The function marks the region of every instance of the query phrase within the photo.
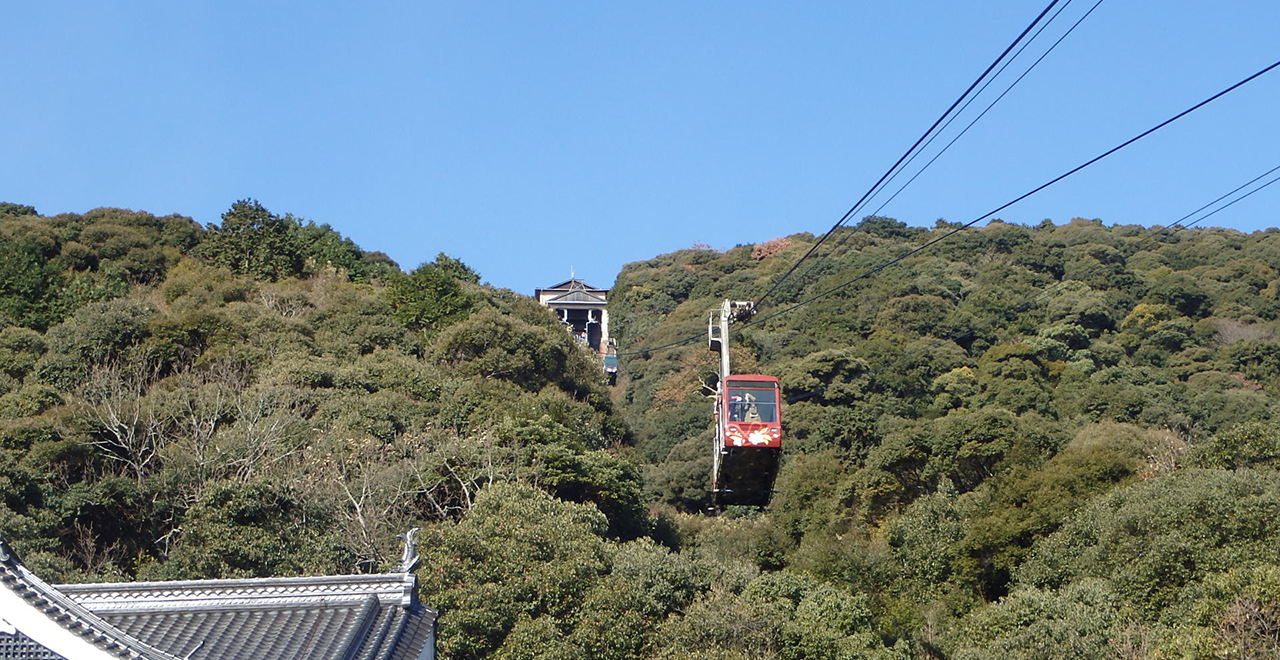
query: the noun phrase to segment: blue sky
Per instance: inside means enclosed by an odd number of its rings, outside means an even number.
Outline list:
[[[1044,6],[1040,0],[872,0],[833,2],[567,1],[527,2],[140,0],[125,2],[50,0],[0,6],[6,36],[0,43],[1,200],[34,205],[44,215],[116,206],[213,222],[237,199],[253,197],[272,210],[331,225],[369,250],[385,251],[407,270],[443,251],[464,260],[494,284],[527,293],[575,274],[599,286],[609,286],[623,264],[701,243],[720,249],[830,227]],[[1280,4],[1272,0],[1106,0],[1069,38],[881,214],[928,227],[938,218],[967,222],[1279,59]],[[1280,163],[1280,73],[1279,69],[1104,162],[999,214],[1010,223],[1097,217],[1109,223],[1166,224]],[[1250,231],[1280,225],[1278,184],[1204,223]],[[1039,53],[1095,2],[1074,0],[1031,50]]]

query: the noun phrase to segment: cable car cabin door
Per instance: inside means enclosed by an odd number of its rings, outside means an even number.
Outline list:
[[[728,378],[717,399],[716,414],[717,433],[713,470],[713,499],[718,507],[733,505],[766,506],[769,501],[777,471],[781,448],[780,397],[778,378],[759,375],[733,375]]]

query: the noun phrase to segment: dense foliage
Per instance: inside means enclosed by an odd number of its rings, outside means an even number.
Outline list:
[[[771,646],[716,657],[1114,658],[1273,657],[1280,652],[1280,525],[1280,473],[1280,230],[1244,234],[1223,229],[1156,231],[1084,220],[1025,227],[1000,223],[965,231],[883,271],[861,275],[955,228],[942,220],[931,230],[869,217],[856,227],[840,230],[771,296],[756,322],[736,326],[733,370],[774,374],[783,380],[786,452],[773,503],[767,511],[731,511],[719,523],[736,526],[731,551],[767,577],[805,579],[862,599],[870,646],[812,648],[786,636],[799,611],[774,607]],[[706,528],[710,393],[716,364],[701,340],[676,350],[642,351],[701,334],[708,311],[724,299],[754,300],[813,246],[814,236],[797,235],[722,252],[693,248],[626,266],[611,293],[611,311],[623,346],[639,352],[623,362],[620,405],[635,430],[649,500],[677,530],[681,552],[698,554],[709,539],[686,530]]]
[[[391,570],[400,554],[396,534],[420,526],[422,598],[441,608],[441,657],[523,659],[1166,658],[1275,657],[1280,639],[1280,230],[1245,234],[1216,228],[1162,233],[1089,221],[1021,227],[998,222],[960,234],[882,272],[858,276],[954,228],[941,220],[932,231],[877,217],[840,232],[771,296],[767,312],[732,335],[735,371],[777,374],[784,384],[786,452],[770,508],[709,514],[710,404],[716,361],[703,344],[642,352],[705,331],[706,313],[724,299],[754,299],[814,244],[809,234],[726,250],[689,249],[624,267],[610,296],[611,324],[627,354],[617,386],[607,389],[596,358],[528,297],[482,285],[478,274],[445,253],[409,272],[331,230],[246,200],[235,203],[216,226],[112,208],[46,217],[27,205],[0,204],[0,530],[36,572],[54,581],[202,578]],[[832,292],[781,316],[768,313]]]
[[[605,514],[605,532],[614,540],[648,533],[637,470],[613,451],[627,438],[595,363],[546,310],[523,296],[481,285],[468,266],[444,254],[406,274],[382,254],[364,252],[330,228],[271,213],[254,200],[234,203],[220,224],[202,228],[188,219],[112,209],[42,218],[30,207],[7,206],[0,218],[0,240],[18,259],[0,302],[0,530],[30,565],[51,579],[188,578],[359,571],[387,568],[399,553],[396,535],[411,526],[456,521],[472,508],[481,489],[504,480],[533,483],[567,501],[594,502]]]

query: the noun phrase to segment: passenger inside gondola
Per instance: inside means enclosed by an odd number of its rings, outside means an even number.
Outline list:
[[[760,422],[771,423],[776,420],[776,404],[774,392],[769,390],[751,390],[731,388],[729,394],[729,421],[738,422]]]

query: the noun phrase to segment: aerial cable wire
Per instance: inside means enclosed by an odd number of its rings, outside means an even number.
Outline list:
[[[1042,20],[1062,0],[1051,0],[1035,18],[999,55],[880,178],[830,229],[761,296],[755,302],[753,307],[758,307],[766,299],[824,242],[851,217],[902,168],[909,158],[913,159],[923,143],[927,145],[926,138],[931,142],[940,125],[948,125],[953,118],[952,113],[968,99],[972,102],[970,95],[1009,54]],[[640,355],[687,345],[700,338],[698,334],[655,347],[633,351],[618,352],[617,356]],[[1045,26],[1061,13],[1060,9]],[[1032,40],[1044,30],[1043,25]],[[1063,9],[1073,1],[1066,0]],[[990,83],[989,79],[987,84],[982,86],[983,91]],[[1007,61],[999,72],[1009,65]],[[1026,48],[1025,43],[1018,54]]]
[[[651,353],[667,350],[687,345],[697,340],[702,339],[705,335],[705,331],[679,340],[654,347],[634,350],[632,351],[620,351],[615,354],[618,356],[647,355]]]
[[[766,321],[814,302],[867,277],[871,276],[961,232],[1007,208],[1061,181],[1125,148],[1280,66],[1280,61],[1276,61],[1253,74],[1108,150],[1000,206],[952,230],[847,281],[766,316],[750,320],[746,323],[758,323]]]
[[[971,95],[957,111],[917,150],[903,164],[884,184],[874,195],[877,195],[892,182],[931,145],[962,114],[1009,68],[1022,54],[1070,5],[1073,0],[1067,0],[1017,51],[1014,55],[1006,60],[995,73],[987,79],[975,94]],[[1099,0],[1096,4],[1048,49],[994,101],[958,135],[954,138],[913,177],[912,181],[917,177],[944,153],[997,103],[1069,35],[1103,0]],[[847,223],[853,216],[848,213],[841,223]],[[883,203],[878,209],[870,215],[875,215],[884,207]],[[910,184],[909,180],[898,192]]]
[[[1070,5],[1073,0],[1067,0],[1048,20],[1043,22],[1033,35],[1022,44],[1012,56],[1006,59],[996,72],[985,80],[975,93],[971,94],[957,110],[949,116],[943,124],[929,135],[928,139],[917,149],[881,184],[876,186],[870,196],[866,198],[842,217],[839,225],[844,226],[867,204],[894,181],[958,119],[1022,54]],[[1037,64],[1067,36],[1063,35],[1017,80],[986,109],[989,110]],[[921,169],[921,172],[929,166],[957,140],[958,136],[953,139]],[[978,119],[987,113],[985,109]],[[1074,25],[1067,33],[1068,35],[1074,29]],[[968,127],[976,123],[976,118]],[[967,127],[961,134],[968,131]]]
[[[1183,223],[1188,219],[1229,197],[1267,176],[1280,170],[1280,166],[1277,166],[1183,216],[1167,227],[1151,227],[1145,236],[1126,248],[1126,258],[1131,257],[1143,250],[1146,243],[1161,238],[1166,238],[1182,230],[1187,229],[1280,181],[1278,177],[1221,206],[1189,223]],[[1063,287],[1069,280],[1061,280],[1046,288],[1036,295],[1014,305],[1009,305],[998,311],[999,315],[1008,317],[1009,312],[1017,314],[1028,310]],[[993,315],[983,323],[970,329],[970,334],[974,334],[996,323],[997,319]]]
[[[877,216],[891,202],[895,199],[928,168],[962,137],[1033,70],[1095,10],[1105,0],[1098,1],[1064,33],[976,117],[888,198],[877,207],[870,215]],[[914,155],[908,160],[906,164],[886,182],[886,186],[896,178],[938,135],[950,125],[952,120],[959,116],[958,112]],[[810,268],[817,268],[832,252],[828,252]],[[1041,29],[1041,31],[1068,6],[1064,5]],[[991,82],[995,80],[994,76],[977,94],[981,94]],[[1006,65],[1010,64],[1022,52],[1021,48],[1018,53]],[[967,101],[961,109],[961,113],[969,106]],[[840,222],[847,222],[849,215]],[[1004,66],[996,76],[1003,72]],[[1033,40],[1041,33],[1038,31]],[[976,99],[976,94],[970,101]],[[1031,44],[1030,39],[1026,45]]]
[[[1276,177],[1266,183],[1234,200],[1208,213],[1194,221],[1185,225],[1178,226],[1172,233],[1189,228],[1202,221],[1218,213],[1264,189],[1280,181],[1280,177]],[[1273,172],[1280,167],[1280,166],[1270,171]]]
[[[1166,238],[1180,231],[1191,227],[1275,183],[1279,178],[1262,185],[1246,194],[1201,217],[1190,223],[1182,224],[1185,220],[1236,193],[1263,178],[1279,170],[1280,166],[1276,166],[1251,180],[1184,216],[1170,226],[1163,229]],[[1149,235],[1133,246],[1131,256],[1144,249],[1145,243],[1163,238],[1157,232]]]
[[[1151,228],[1146,236],[1130,247],[1128,256],[1132,256],[1143,249],[1146,243],[1173,235],[1180,231],[1190,228],[1265,189],[1270,186],[1280,182],[1280,175],[1188,223],[1186,220],[1219,203],[1260,180],[1280,170],[1280,164],[1272,168],[1176,220],[1174,224],[1163,228]],[[1001,312],[1016,311],[1025,311],[1063,286],[1066,282],[1061,280],[1034,297],[1017,304],[1005,307]],[[664,350],[687,344],[703,336],[699,334],[682,340],[661,346],[642,350],[623,353],[618,355],[632,355]],[[936,239],[873,270],[877,271],[892,265],[939,241],[957,232],[953,231],[940,239]],[[793,309],[792,307],[759,319],[760,322],[773,318]],[[871,274],[871,270],[837,288],[846,286]],[[832,292],[830,290],[814,298],[820,297]],[[994,323],[993,319],[988,321],[987,325]]]
[[[913,249],[840,284],[766,316],[747,320],[744,325],[764,322],[807,305],[915,255],[1002,211],[1106,158],[1262,76],[1280,66],[1279,60],[1114,147],[1002,205]],[[703,336],[699,333],[661,346],[626,352],[618,352],[618,356],[646,354],[689,344]],[[1272,181],[1259,188],[1259,190],[1276,182]]]
[[[965,134],[1033,70],[1095,10],[1101,5],[1104,0],[1098,1],[1062,35],[1033,63],[975,118],[950,141],[914,175],[876,209],[871,215],[877,215],[930,166]]]
[[[755,302],[756,308],[766,299],[820,246],[880,188],[884,183],[920,146],[982,82],[1048,13],[1057,5],[1060,0],[1052,0],[1036,17],[1001,53],[982,73],[911,146],[841,218],[811,246],[809,250],[794,264],[761,296]]]

